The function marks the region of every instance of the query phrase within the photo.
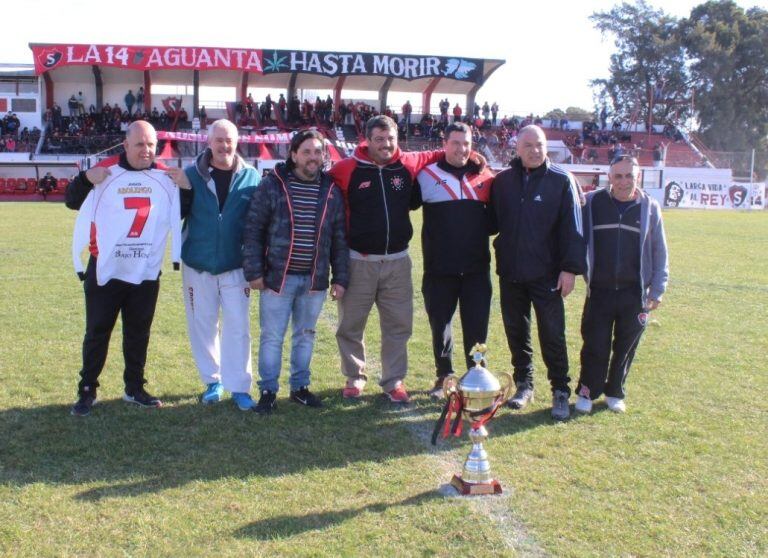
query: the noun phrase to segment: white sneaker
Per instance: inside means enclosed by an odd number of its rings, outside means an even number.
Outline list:
[[[606,403],[609,410],[616,413],[622,413],[626,412],[626,406],[624,400],[620,398],[606,396]]]
[[[578,396],[574,406],[575,411],[582,414],[588,414],[591,412],[593,404],[591,399],[583,396]]]

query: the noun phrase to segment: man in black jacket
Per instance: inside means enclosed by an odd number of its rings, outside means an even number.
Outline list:
[[[516,392],[508,403],[511,408],[521,409],[533,400],[533,369],[530,333],[530,311],[533,304],[537,318],[539,339],[553,394],[552,416],[556,420],[566,420],[570,414],[568,400],[570,395],[563,300],[573,289],[576,275],[584,273],[586,264],[578,188],[572,176],[549,161],[547,157],[547,139],[539,126],[527,126],[519,132],[517,149],[518,157],[513,160],[510,168],[500,173],[493,181],[491,195],[491,216],[499,233],[494,242],[500,286],[502,317],[513,363]]]
[[[322,170],[325,138],[315,130],[306,130],[296,134],[291,141],[289,158],[261,181],[252,198],[243,234],[243,271],[252,289],[260,290],[260,344],[258,360],[260,399],[254,410],[264,415],[275,409],[282,355],[283,340],[290,320],[293,328],[290,364],[290,401],[309,407],[322,407],[321,399],[309,391],[311,358],[314,344],[316,323],[323,305],[330,281],[332,300],[341,300],[349,283],[349,250],[347,245],[344,203],[340,190]],[[334,275],[329,282],[331,269]]]

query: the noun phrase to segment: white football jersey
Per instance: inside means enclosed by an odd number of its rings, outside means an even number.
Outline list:
[[[111,174],[103,183],[95,185],[82,205],[76,220],[72,246],[73,261],[76,272],[82,273],[84,269],[81,254],[87,245],[91,254],[97,258],[96,277],[98,285],[102,286],[113,278],[134,284],[157,279],[161,268],[169,231],[172,241],[171,251],[173,262],[180,262],[181,236],[180,203],[178,189],[162,170],[150,169],[139,171],[129,171],[117,165],[109,167]]]

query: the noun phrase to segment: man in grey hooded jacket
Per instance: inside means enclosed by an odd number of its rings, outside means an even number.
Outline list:
[[[591,411],[593,401],[605,393],[607,407],[614,412],[626,411],[624,386],[638,344],[648,320],[649,313],[658,307],[665,292],[669,274],[667,246],[659,203],[640,189],[640,166],[634,157],[623,155],[614,160],[609,169],[609,188],[588,193],[583,211],[584,232],[587,243],[588,268],[585,277],[588,289],[582,320],[583,347],[581,353],[581,371],[577,392],[576,412],[587,413]]]

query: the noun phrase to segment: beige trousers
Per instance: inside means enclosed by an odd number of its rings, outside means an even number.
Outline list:
[[[413,289],[411,275],[411,258],[407,255],[397,259],[381,261],[350,260],[350,284],[339,304],[339,324],[336,335],[341,357],[342,372],[348,380],[362,384],[367,380],[364,335],[366,323],[375,302],[379,313],[381,333],[381,359],[382,375],[379,383],[384,391],[390,391],[407,375],[407,343],[412,333],[413,315]]]

